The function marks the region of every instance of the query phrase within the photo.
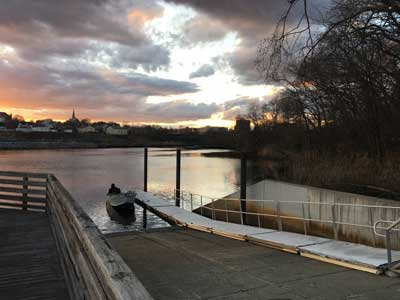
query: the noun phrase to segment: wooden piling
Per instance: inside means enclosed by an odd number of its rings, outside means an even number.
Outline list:
[[[243,223],[244,224],[246,224],[246,194],[247,174],[247,158],[245,154],[246,153],[241,153],[241,165],[240,194],[240,204]]]
[[[147,192],[148,190],[148,149],[146,146],[144,149],[144,191]],[[142,225],[143,229],[146,229],[147,227],[147,209],[145,208],[143,208]]]
[[[148,176],[148,149],[146,146],[144,149],[144,191],[147,192],[148,190],[148,186],[147,188],[148,180],[147,182]]]
[[[180,189],[181,171],[181,149],[176,149],[176,184],[175,193],[176,203],[175,203],[177,207],[180,207],[180,193],[181,187]]]

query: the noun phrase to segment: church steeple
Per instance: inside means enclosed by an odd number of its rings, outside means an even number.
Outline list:
[[[75,111],[73,108],[72,116],[71,120],[76,120]]]

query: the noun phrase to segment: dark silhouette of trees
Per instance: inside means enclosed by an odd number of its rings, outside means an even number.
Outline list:
[[[400,1],[396,0],[379,1],[367,0],[336,0],[324,19],[316,20],[310,17],[308,0],[291,0],[287,11],[278,24],[274,36],[262,42],[259,51],[258,66],[267,81],[283,83],[286,88],[279,99],[274,103],[277,116],[274,122],[302,128],[305,145],[312,147],[341,145],[344,143],[353,147],[367,150],[369,154],[380,159],[384,158],[387,150],[399,140],[400,100]],[[303,5],[303,15],[298,22],[289,21],[291,13],[296,5]],[[262,109],[257,109],[259,114],[263,114]],[[251,115],[258,115],[251,109]],[[262,124],[263,118],[258,118]]]

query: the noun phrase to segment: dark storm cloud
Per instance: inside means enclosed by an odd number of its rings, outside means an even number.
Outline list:
[[[189,77],[191,79],[203,77],[207,77],[211,76],[215,74],[215,72],[214,68],[210,65],[206,65],[208,64],[204,65],[203,65],[198,69],[190,74]]]
[[[18,36],[14,37],[16,42],[22,42],[23,38],[29,39],[30,34],[32,40],[36,38],[35,34],[52,34],[68,38],[89,38],[116,42],[124,44],[129,44],[133,45],[144,42],[146,38],[142,33],[131,31],[112,13],[116,11],[119,5],[123,5],[123,1],[91,0],[87,0],[83,1],[79,0],[57,1],[51,0],[15,0],[11,1],[2,1],[0,8],[0,26],[15,30],[10,33],[18,32]],[[9,41],[13,41],[12,36],[8,36]],[[20,35],[22,29],[25,35]]]
[[[85,90],[96,96],[106,92],[112,94],[126,94],[130,93],[144,96],[157,95],[163,96],[197,92],[199,88],[194,84],[189,82],[172,80],[155,77],[137,73],[122,74],[109,71],[99,72],[95,70],[59,70],[48,67],[32,64],[16,66],[11,66],[0,61],[0,82],[4,87],[19,86],[24,86],[28,89],[35,88],[45,90],[56,90],[61,91],[65,89],[70,89],[69,96],[72,97],[85,93]]]
[[[51,68],[44,65],[23,63],[11,65],[0,60],[0,90],[10,93],[9,91],[17,91],[17,99],[8,104],[14,107],[27,108],[38,108],[43,107],[49,109],[77,107],[81,109],[95,109],[101,115],[107,115],[109,119],[114,116],[113,112],[118,109],[134,118],[143,118],[140,113],[145,111],[149,105],[145,103],[147,96],[154,95],[163,96],[190,93],[198,91],[198,87],[194,84],[189,82],[170,80],[136,73],[122,74],[107,70],[89,70],[80,69],[70,70]],[[160,115],[161,119],[166,116]]]
[[[12,1],[2,1],[0,8],[0,43],[9,45],[16,49],[19,55],[26,60],[45,61],[54,57],[79,57],[90,54],[92,58],[108,49],[112,45],[119,48],[113,55],[113,63],[121,65],[126,62],[129,67],[136,68],[140,65],[146,69],[153,70],[169,64],[169,51],[153,43],[145,34],[142,29],[146,18],[151,18],[162,13],[162,8],[155,1],[135,0],[130,1],[126,0],[90,0],[86,1],[76,0],[61,1],[45,0],[28,1],[24,0],[14,0]],[[130,16],[130,12],[138,12]]]
[[[237,32],[242,41],[240,46],[232,53],[228,54],[226,58],[238,77],[239,82],[243,84],[259,84],[262,80],[260,74],[256,71],[255,60],[257,55],[256,51],[260,41],[264,38],[272,34],[279,19],[288,7],[288,1],[278,0],[216,0],[166,0],[164,1],[190,6],[201,13],[193,24],[204,24],[204,26],[196,26],[196,36],[200,36],[207,37],[207,31],[210,31],[210,26],[206,26],[206,18],[214,21],[211,23],[211,29],[213,23],[222,23],[224,26],[216,26],[217,32],[224,30]],[[316,18],[320,11],[324,11],[331,0],[314,0],[309,4],[311,15]],[[297,17],[302,13],[302,8],[299,4],[293,11],[292,19],[297,21]],[[211,34],[210,41],[215,38]],[[200,34],[203,28],[204,34]],[[219,37],[224,36],[220,32]],[[199,39],[193,39],[196,43]]]

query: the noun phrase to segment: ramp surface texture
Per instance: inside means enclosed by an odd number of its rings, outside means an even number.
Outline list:
[[[368,300],[383,299],[387,300],[400,299],[400,279],[374,275],[329,264],[281,251],[190,229],[172,227],[164,230],[142,233],[129,233],[106,237],[142,282],[155,299],[283,299],[295,300],[297,299],[322,300],[353,299]]]

